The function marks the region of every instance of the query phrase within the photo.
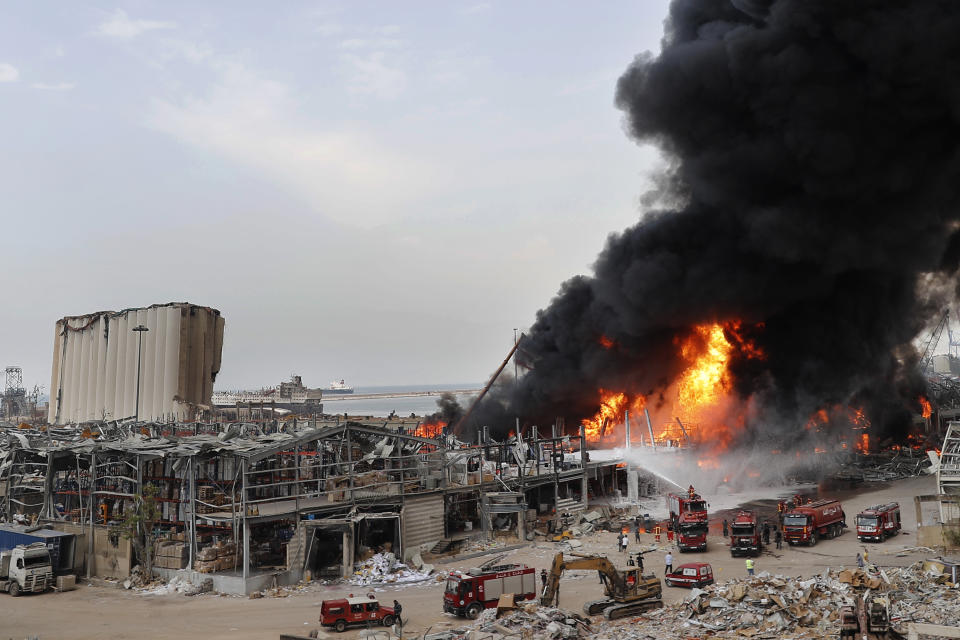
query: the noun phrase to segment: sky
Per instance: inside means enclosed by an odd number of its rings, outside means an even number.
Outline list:
[[[642,214],[640,199],[662,161],[655,149],[639,147],[624,134],[622,114],[613,106],[614,83],[637,53],[659,50],[667,0],[585,2],[221,2],[137,1],[105,4],[0,1],[0,166],[4,302],[0,307],[0,366],[22,366],[25,385],[49,387],[54,322],[63,316],[183,300],[219,309],[227,322],[219,389],[259,388],[300,373],[309,387],[342,378],[356,386],[484,382],[512,346],[514,328],[527,328],[568,277],[588,273],[608,234],[634,223]]]

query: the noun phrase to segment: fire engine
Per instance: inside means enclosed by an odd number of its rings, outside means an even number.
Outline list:
[[[707,537],[708,521],[705,501],[694,490],[692,485],[686,494],[667,494],[666,499],[667,508],[670,514],[671,524],[677,535],[677,545],[680,552],[695,550],[705,551],[707,547]]]
[[[845,515],[841,503],[832,499],[821,499],[795,507],[785,514],[783,520],[784,537],[790,545],[805,543],[811,546],[815,545],[820,537],[832,538],[842,534],[845,523]]]
[[[744,554],[759,556],[763,548],[761,529],[753,511],[747,510],[741,510],[736,515],[731,523],[730,538],[731,553],[733,557]]]
[[[873,506],[858,514],[856,522],[858,539],[862,541],[869,539],[883,542],[886,538],[897,534],[901,528],[901,520],[899,503],[895,503]]]
[[[535,569],[522,564],[511,564],[472,569],[465,573],[454,572],[448,576],[443,597],[444,612],[452,613],[458,616],[476,619],[484,608],[493,608],[497,606],[500,596],[504,594],[513,594],[517,600],[532,600],[536,598],[536,576]]]

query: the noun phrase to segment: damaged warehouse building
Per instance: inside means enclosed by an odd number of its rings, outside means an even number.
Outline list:
[[[589,492],[624,483],[616,461],[583,462],[580,438],[573,436],[498,443],[465,444],[447,436],[432,438],[416,436],[416,423],[392,422],[371,423],[292,419],[251,423],[91,423],[45,428],[4,425],[0,462],[3,519],[27,520],[74,536],[72,558],[62,561],[76,572],[109,577],[126,577],[134,560],[128,543],[118,536],[115,528],[149,484],[161,516],[153,524],[159,535],[154,572],[166,578],[178,575],[198,583],[209,576],[218,592],[249,593],[274,584],[293,584],[306,577],[345,577],[374,552],[389,551],[406,560],[419,553],[443,549],[466,538],[504,535],[525,540],[540,515],[582,511]]]

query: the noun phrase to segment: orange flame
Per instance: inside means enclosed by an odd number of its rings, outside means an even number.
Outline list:
[[[601,335],[598,340],[601,346],[606,349],[610,349],[615,346],[615,342],[605,335]]]
[[[855,444],[857,451],[867,455],[870,451],[869,438],[869,434],[863,433],[860,437],[859,441]]]
[[[922,417],[926,419],[931,417],[932,413],[932,408],[930,403],[928,399],[922,395],[919,397],[919,401],[922,408]]]
[[[447,423],[440,421],[432,423],[428,422],[421,424],[414,430],[413,435],[425,438],[437,438],[441,436],[445,427],[447,426]]]
[[[667,406],[657,418],[660,424],[653,427],[654,438],[658,444],[691,440],[695,435],[699,441],[708,443],[716,450],[725,449],[733,438],[735,430],[744,424],[743,416],[729,418],[732,382],[728,369],[731,358],[735,355],[749,359],[762,359],[766,354],[744,335],[741,321],[732,321],[724,324],[715,323],[696,326],[690,334],[683,339],[677,339],[678,355],[687,365],[675,382],[665,390],[664,397],[675,397],[673,407]],[[600,409],[592,418],[582,420],[588,442],[598,442],[606,422],[606,434],[623,424],[625,410],[639,416],[648,402],[645,396],[638,394],[631,396],[624,392],[599,389]],[[607,349],[616,344],[604,335],[598,341]],[[682,428],[675,417],[684,424]]]

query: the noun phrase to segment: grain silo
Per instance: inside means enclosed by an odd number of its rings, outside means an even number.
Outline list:
[[[170,303],[118,311],[103,311],[85,315],[66,317],[56,322],[48,420],[53,424],[133,418],[137,414],[141,420],[188,420],[194,417],[196,410],[210,405],[214,381],[220,368],[224,321],[218,310],[188,303]],[[134,327],[146,327],[145,331],[135,331]],[[139,406],[136,400],[139,377]]]

